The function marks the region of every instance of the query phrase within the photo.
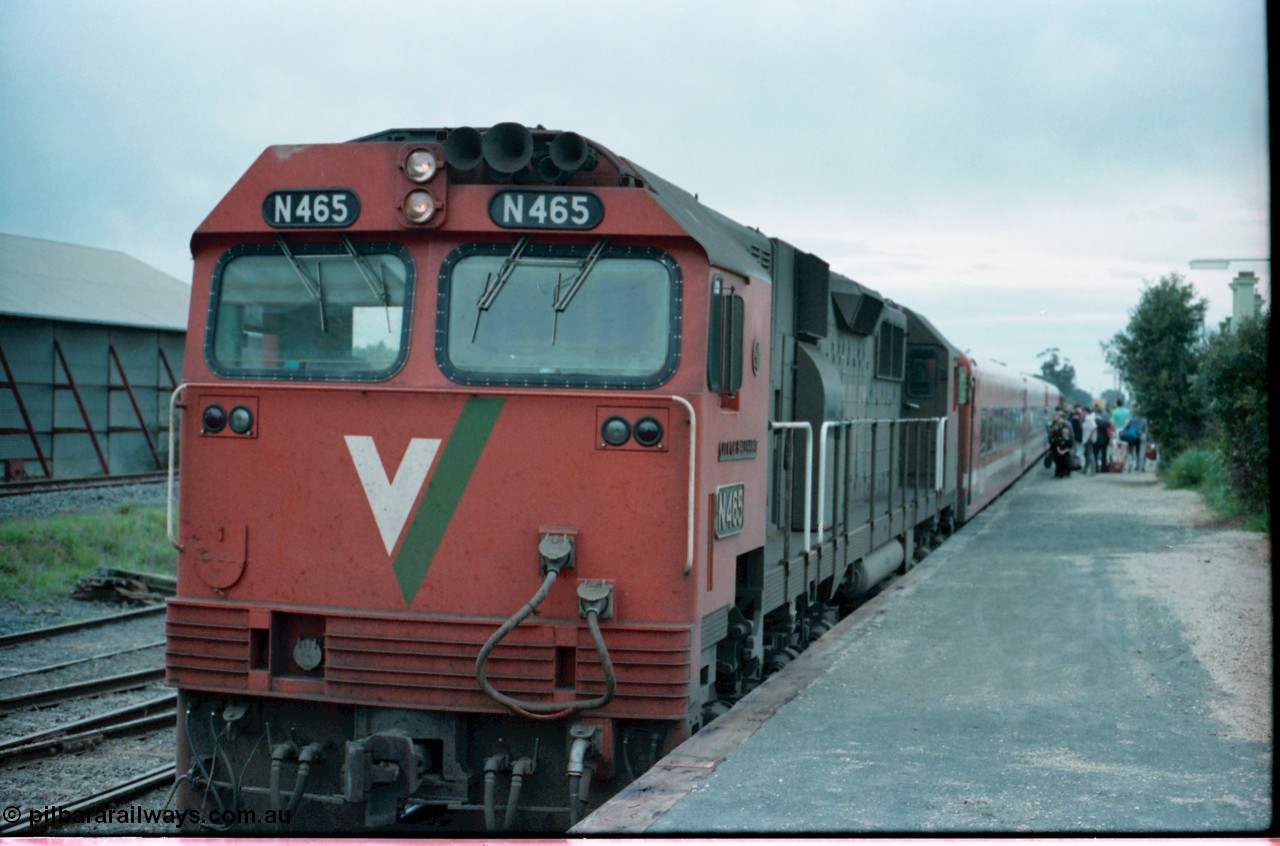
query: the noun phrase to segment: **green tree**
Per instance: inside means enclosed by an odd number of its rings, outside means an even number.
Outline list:
[[[1200,393],[1211,416],[1211,431],[1226,465],[1235,493],[1244,504],[1259,511],[1269,506],[1269,463],[1268,354],[1270,310],[1262,314],[1240,320],[1230,331],[1222,331],[1209,341],[1203,356],[1197,381]]]
[[[1036,357],[1044,359],[1040,365],[1042,379],[1059,388],[1063,395],[1064,402],[1070,405],[1089,405],[1092,401],[1092,395],[1075,385],[1076,371],[1069,359],[1059,359],[1059,348],[1053,347],[1040,352]]]
[[[1138,304],[1131,312],[1127,328],[1102,347],[1109,363],[1116,368],[1133,393],[1131,399],[1147,418],[1151,433],[1165,454],[1171,457],[1195,442],[1204,431],[1205,409],[1193,383],[1203,345],[1202,338],[1207,301],[1196,296],[1195,288],[1180,274],[1174,272],[1155,283],[1147,281]]]

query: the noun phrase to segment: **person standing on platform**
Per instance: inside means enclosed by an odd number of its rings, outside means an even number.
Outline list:
[[[1096,442],[1097,424],[1092,407],[1083,407],[1081,417],[1082,439],[1084,470],[1085,475],[1096,474],[1097,468],[1095,449]]]
[[[1103,409],[1096,418],[1095,455],[1098,472],[1109,472],[1109,450],[1110,441],[1109,430],[1112,422]]]
[[[1072,432],[1070,424],[1064,417],[1063,410],[1054,410],[1050,433],[1052,461],[1055,469],[1054,478],[1066,478],[1070,476],[1071,466]]]
[[[1123,399],[1117,399],[1115,407],[1111,414],[1111,419],[1114,430],[1110,432],[1114,457],[1114,464],[1118,466],[1121,471],[1127,469],[1129,457],[1133,449],[1136,433],[1127,428],[1132,411],[1124,405]]]
[[[1133,447],[1134,471],[1139,472],[1144,472],[1146,468],[1146,450],[1148,441],[1147,422],[1145,417],[1135,414],[1130,418],[1130,423],[1138,434],[1138,443]]]
[[[1084,466],[1083,461],[1083,437],[1082,416],[1083,412],[1081,406],[1077,405],[1071,409],[1069,420],[1072,431],[1073,440],[1071,452],[1071,462],[1073,470],[1082,470]]]
[[[1117,432],[1122,431],[1126,426],[1132,414],[1131,409],[1127,408],[1122,399],[1117,399],[1115,407],[1111,414],[1111,419]]]

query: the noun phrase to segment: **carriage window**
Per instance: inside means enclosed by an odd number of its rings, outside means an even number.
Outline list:
[[[373,381],[389,378],[404,364],[410,328],[404,316],[412,301],[413,267],[404,249],[391,245],[356,245],[344,238],[339,244],[288,245],[281,239],[272,245],[249,245],[228,251],[215,269],[206,351],[210,366],[218,375],[235,378]]]
[[[453,381],[466,384],[578,387],[657,387],[673,375],[680,356],[680,272],[670,255],[656,249],[611,247],[603,240],[579,247],[538,245],[522,239],[514,245],[467,245],[456,250],[445,260],[440,277],[436,354],[442,371]]]

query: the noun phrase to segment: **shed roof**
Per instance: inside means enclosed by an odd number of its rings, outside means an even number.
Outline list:
[[[190,286],[124,253],[117,251],[0,233],[0,314],[49,320],[118,325],[185,331],[187,326]]]

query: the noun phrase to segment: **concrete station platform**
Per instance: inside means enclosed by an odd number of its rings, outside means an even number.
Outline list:
[[[572,835],[1074,832],[1081,833],[1263,833],[1273,828],[1270,547],[1268,537],[1215,524],[1194,493],[1165,490],[1151,472],[1056,479],[1038,467],[916,568],[857,610],[799,658],[570,831]]]

